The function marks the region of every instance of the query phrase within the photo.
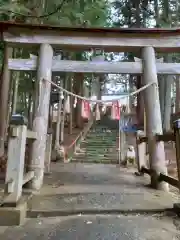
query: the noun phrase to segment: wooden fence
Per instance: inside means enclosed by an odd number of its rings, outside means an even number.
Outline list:
[[[163,181],[179,189],[180,189],[180,118],[179,120],[180,115],[179,113],[174,115],[173,115],[171,119],[173,130],[172,132],[163,133],[162,135],[158,134],[157,133],[154,137],[154,141],[159,142],[164,141],[162,142],[167,142],[171,141],[175,142],[176,156],[178,179],[169,176],[162,173],[159,173],[158,180],[159,182]],[[137,150],[136,148],[137,157],[136,155],[139,174],[147,174],[151,176],[153,173],[153,169],[150,168],[150,164],[148,163],[147,158],[148,152],[147,154],[148,142],[148,138],[145,136],[143,131],[138,131],[136,135],[136,144]]]

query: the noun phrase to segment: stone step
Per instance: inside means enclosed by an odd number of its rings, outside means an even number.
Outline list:
[[[117,159],[118,156],[116,155],[102,155],[104,154],[100,155],[93,155],[87,154],[89,155],[74,155],[73,158],[80,159],[87,159],[85,158],[89,159],[87,158],[94,159]]]
[[[90,147],[88,146],[93,147],[97,147],[95,146],[100,147],[106,146],[109,147],[116,146],[116,142],[114,141],[105,142],[101,141],[103,142],[99,142],[93,141],[95,142],[88,142],[85,144],[80,145],[84,147]]]
[[[109,155],[113,154],[106,151],[87,151],[83,154],[88,155],[102,155],[100,154]]]
[[[104,130],[103,128],[96,128],[98,129],[93,129],[90,131],[88,132],[93,133],[99,132],[108,133],[115,133],[118,131],[112,131],[109,129]]]
[[[103,142],[101,141],[107,142],[111,141],[115,141],[118,139],[115,137],[106,137],[108,138],[93,136],[95,137],[91,137],[84,139],[88,142],[95,142],[93,141],[99,142]]]
[[[99,137],[96,136],[92,137],[88,137],[87,136],[86,141],[95,141],[93,140],[99,141],[103,141],[101,140],[105,141],[114,140],[114,141],[118,138],[114,137],[110,137],[104,138],[106,137]]]
[[[91,137],[94,138],[92,137],[103,138],[101,137],[108,138],[115,138],[119,135],[115,134],[108,134],[97,133],[93,134],[89,134],[86,136],[87,138]]]
[[[99,132],[95,132],[93,133],[89,133],[88,132],[87,137],[90,136],[103,136],[107,137],[112,136],[116,136],[119,134],[111,133],[107,133]]]
[[[107,150],[111,148],[93,148],[95,149],[91,148],[93,149],[86,148],[88,149],[82,151],[86,152],[95,153],[101,152],[100,153],[110,152],[108,153],[113,152],[115,151],[113,151]]]
[[[93,145],[97,143],[97,145],[111,144],[112,146],[111,142],[112,143],[114,144],[118,141],[110,139],[108,141],[104,141],[102,138],[102,140],[98,140],[98,141],[95,139],[91,139],[93,140],[87,140],[85,144],[89,144],[88,145],[92,144]]]
[[[98,129],[94,129],[88,132],[94,133],[98,132],[109,133],[115,133],[119,131],[115,130],[117,131],[112,131],[109,129],[104,130],[104,128],[96,128]]]
[[[89,131],[88,134],[92,134],[101,133],[106,135],[110,134],[114,134],[113,135],[118,133],[118,131],[105,131],[102,129],[97,129],[95,130]]]
[[[81,147],[82,145],[87,146],[95,146],[93,145],[98,146],[105,146],[103,145],[110,146],[114,145],[118,142],[110,140],[106,142],[100,141],[102,142],[98,141],[98,143],[95,139],[94,141],[89,141],[85,143],[82,143]]]
[[[79,158],[83,159],[81,158],[86,159],[86,158],[89,159],[87,158],[98,159],[118,159],[118,155],[107,155],[103,156],[102,154],[102,156],[94,155],[87,155],[83,156],[84,155],[80,156],[74,156],[75,158]]]
[[[111,152],[109,152],[105,150],[101,151],[99,151],[91,150],[93,151],[83,150],[83,152],[77,152],[74,154],[79,155],[89,155],[87,154],[92,155],[100,154],[113,155],[118,154],[118,150],[115,150]]]
[[[96,129],[98,130],[90,131],[89,130],[88,134],[93,134],[93,135],[98,133],[106,135],[117,135],[118,133],[118,131],[112,131],[114,132],[110,131],[105,131],[101,129]]]
[[[82,147],[80,148],[97,148],[101,147],[104,148],[102,147],[107,148],[111,148],[116,146],[117,145],[116,142],[104,143],[99,143],[93,142],[95,143],[88,143],[79,145]]]
[[[116,141],[117,138],[107,138],[99,137],[99,138],[95,136],[96,137],[90,138],[86,138],[86,141],[89,142],[95,142],[93,141],[99,142],[103,142],[101,141],[107,142],[112,141]]]
[[[118,161],[118,157],[116,156],[111,157],[107,156],[109,157],[92,156],[75,156],[70,160],[73,161],[79,161],[84,162],[88,161],[101,162],[103,161],[116,162]]]
[[[118,155],[116,150],[117,138],[118,134],[117,131],[112,131],[110,132],[108,128],[105,126],[94,126],[96,127],[92,128],[86,137],[84,141],[81,142],[80,147],[83,152],[79,153],[78,152],[72,157],[72,161],[77,162],[86,162],[105,163],[118,163],[118,159],[117,161]]]
[[[83,155],[81,156],[75,156],[72,158],[79,159],[90,159],[97,160],[95,159],[100,160],[104,159],[111,160],[109,157],[101,156],[89,155],[83,156]]]
[[[85,150],[86,149],[91,149],[89,150],[93,149],[97,149],[102,148],[107,149],[111,148],[109,149],[116,148],[117,144],[112,142],[111,144],[107,143],[103,144],[98,143],[96,144],[97,143],[91,144],[93,143],[87,144],[82,144],[81,143],[80,148]]]
[[[109,147],[105,148],[107,147],[92,148],[88,148],[88,146],[85,150],[83,147],[83,151],[86,152],[99,152],[97,151],[105,152],[109,152],[109,153],[114,151],[116,150],[110,150],[113,148]]]
[[[98,152],[110,154],[119,152],[118,151],[118,149],[111,147],[113,148],[96,148],[98,149],[90,148],[81,148],[81,149],[80,151],[76,151],[76,153],[83,153],[81,154],[90,153],[98,153]]]
[[[86,152],[85,155],[88,156],[101,156],[108,155],[104,152],[97,152],[93,151],[95,152]]]
[[[94,143],[94,145],[82,146],[81,144],[81,148],[84,149],[89,149],[90,150],[103,148],[101,149],[111,149],[115,147],[115,145],[113,144],[109,145],[111,144],[105,144],[99,145],[101,144],[97,145],[99,144],[95,145]]]
[[[116,139],[105,139],[107,140],[103,139],[99,139],[94,138],[90,139],[86,139],[86,143],[108,143],[115,142],[113,143],[117,142]]]
[[[99,164],[97,163],[102,164],[118,164],[118,160],[103,160],[105,159],[101,160],[87,159],[73,159],[70,161],[74,162],[85,163],[95,163]]]
[[[88,135],[99,135],[110,136],[114,136],[118,135],[118,132],[116,133],[107,132],[107,133],[101,131],[98,131],[94,132],[89,132]]]
[[[114,139],[114,140],[118,138],[114,136],[110,136],[104,137],[105,136],[100,136],[94,135],[96,136],[87,136],[86,139],[89,140],[93,139],[100,140],[104,139],[105,140]]]
[[[85,151],[96,151],[100,150],[105,151],[103,150],[108,151],[113,151],[110,149],[112,149],[116,146],[108,145],[88,145],[90,146],[83,147],[81,148]]]
[[[91,130],[97,129],[95,130],[102,129],[110,131],[116,131],[116,129],[110,129],[108,126],[104,125],[96,125],[92,126]]]

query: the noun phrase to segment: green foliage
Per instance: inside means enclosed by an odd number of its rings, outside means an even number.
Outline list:
[[[82,27],[91,26],[96,27],[101,26],[101,27],[109,25],[110,12],[109,3],[107,0],[67,0],[63,2],[61,10],[59,7],[62,0],[41,0],[37,1],[31,0],[0,0],[0,20],[9,20],[19,22],[35,23],[44,24],[50,24],[62,26],[78,26]],[[28,104],[27,99],[33,94],[35,78],[34,73],[28,73],[22,72],[19,74],[13,73],[12,76],[13,81],[18,81],[18,93],[17,112],[27,112]],[[38,53],[32,49],[30,50],[25,49],[21,50],[16,49],[14,57],[19,58],[29,58],[29,53],[37,55]],[[87,53],[83,53],[71,54],[63,53],[73,59],[85,60],[90,58]],[[38,18],[38,16],[47,15],[52,12],[55,13],[44,18]],[[85,77],[87,81],[90,81],[91,77],[87,75]],[[61,78],[63,79],[65,74],[61,74]],[[0,60],[2,63],[2,58],[0,53]],[[36,16],[34,18],[31,16]]]

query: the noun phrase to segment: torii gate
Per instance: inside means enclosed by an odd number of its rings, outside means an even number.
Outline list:
[[[152,184],[162,189],[167,190],[169,186],[165,183],[158,183],[156,177],[159,172],[166,174],[167,171],[165,163],[164,144],[161,142],[154,142],[154,134],[162,134],[162,127],[159,98],[158,87],[157,74],[162,74],[175,75],[180,74],[180,64],[176,63],[162,63],[156,62],[155,55],[155,51],[160,52],[171,52],[180,50],[180,29],[172,29],[168,30],[164,29],[120,29],[104,28],[100,29],[86,28],[78,28],[56,27],[41,25],[41,26],[26,24],[20,24],[0,22],[0,27],[2,34],[2,40],[6,42],[5,55],[5,62],[3,72],[3,79],[1,91],[6,97],[8,93],[7,81],[8,82],[8,74],[9,70],[26,71],[37,71],[37,79],[40,85],[41,91],[39,98],[39,105],[36,111],[36,116],[34,120],[34,129],[37,133],[37,138],[33,144],[31,167],[35,174],[31,184],[33,188],[38,189],[42,186],[43,180],[44,155],[45,143],[44,137],[47,131],[48,112],[50,89],[50,83],[42,79],[51,81],[51,72],[65,72],[102,73],[141,74],[143,79],[143,85],[155,83],[145,90],[144,98],[147,117],[147,135],[150,148],[149,149],[151,168],[155,173],[151,177]],[[60,61],[53,57],[53,48],[58,47],[58,48],[75,51],[82,51],[89,50],[93,48],[103,49],[104,51],[125,52],[141,51],[142,62],[100,62],[97,64],[96,62],[70,61],[62,60]],[[8,59],[8,47],[32,46],[31,45],[38,46],[40,50],[38,59]],[[4,136],[3,129],[6,118],[6,111],[1,111],[2,117],[0,128],[0,136],[2,140]],[[0,109],[7,110],[7,103],[0,101]]]

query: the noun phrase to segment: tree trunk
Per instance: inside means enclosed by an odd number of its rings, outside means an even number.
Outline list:
[[[62,102],[61,91],[59,94],[58,112],[57,115],[56,129],[55,144],[55,148],[58,153],[58,149],[60,149],[60,137],[61,125],[62,115],[61,117],[62,106]],[[62,79],[60,85],[62,88]]]
[[[7,123],[8,102],[9,94],[10,76],[10,72],[8,69],[8,59],[12,57],[12,48],[10,48],[6,45],[5,44],[4,53],[3,66],[1,75],[0,90],[0,107],[1,111],[0,124],[0,159],[4,154],[4,149],[5,135]]]
[[[137,96],[137,120],[139,125],[142,126],[144,125],[144,105],[143,92],[140,92]],[[141,76],[137,76],[137,80],[136,85],[137,89],[141,88],[142,86],[142,80]]]
[[[101,86],[102,84],[103,78],[102,80],[103,76],[101,75],[99,75],[96,80],[97,82],[97,99],[100,100],[101,100],[102,96]]]
[[[165,100],[165,82],[163,78],[165,77],[163,76],[158,76],[159,90],[159,96],[160,102],[161,114],[162,124],[164,120],[164,116]]]
[[[13,90],[13,94],[12,109],[12,113],[15,114],[16,112],[17,101],[18,93],[19,80],[20,76],[20,72],[16,72],[15,74],[15,78],[12,80],[14,80],[13,83],[14,83]]]
[[[84,78],[82,73],[75,73],[74,78],[73,91],[76,94],[82,96],[83,92],[83,80]],[[83,127],[83,123],[81,113],[81,100],[79,99],[77,99],[77,104],[75,109],[74,110],[75,121],[76,127],[80,128],[81,130]]]
[[[164,113],[163,130],[166,132],[171,130],[170,122],[171,114],[171,91],[172,83],[173,79],[171,78],[174,76],[166,76],[164,80],[165,82],[165,93],[164,97],[165,95],[164,104]]]
[[[64,126],[66,113],[65,104],[66,104],[67,96],[66,95],[68,94],[64,93],[64,97],[63,108],[63,112],[61,124],[61,136],[60,140],[61,138],[61,143],[64,143],[64,129],[65,131]],[[67,89],[68,82],[69,78],[68,80],[68,75],[67,75],[64,80],[64,89]]]
[[[32,129],[33,118],[32,113],[32,95],[33,94],[29,93],[28,100],[28,128],[31,129]]]
[[[5,141],[9,140],[7,139],[8,137],[8,130],[10,119],[12,115],[12,101],[13,93],[12,74],[11,75],[10,87],[9,90],[10,88],[9,92],[8,105],[7,117],[7,121],[5,133]]]
[[[69,121],[69,134],[72,134],[73,124],[73,98],[74,97],[70,96],[70,106]],[[72,91],[72,77],[70,77],[68,83],[69,84],[68,89],[71,93]]]
[[[169,75],[170,76],[165,76],[164,81],[164,111],[163,126],[163,130],[165,131],[169,131],[171,129],[170,125],[171,109],[171,91],[173,80],[173,76]],[[172,57],[170,55],[165,57],[165,62],[170,62],[172,61]]]
[[[133,88],[133,77],[131,74],[129,77],[129,93],[132,92]],[[131,112],[133,108],[133,96],[130,96],[129,99],[129,111]]]

